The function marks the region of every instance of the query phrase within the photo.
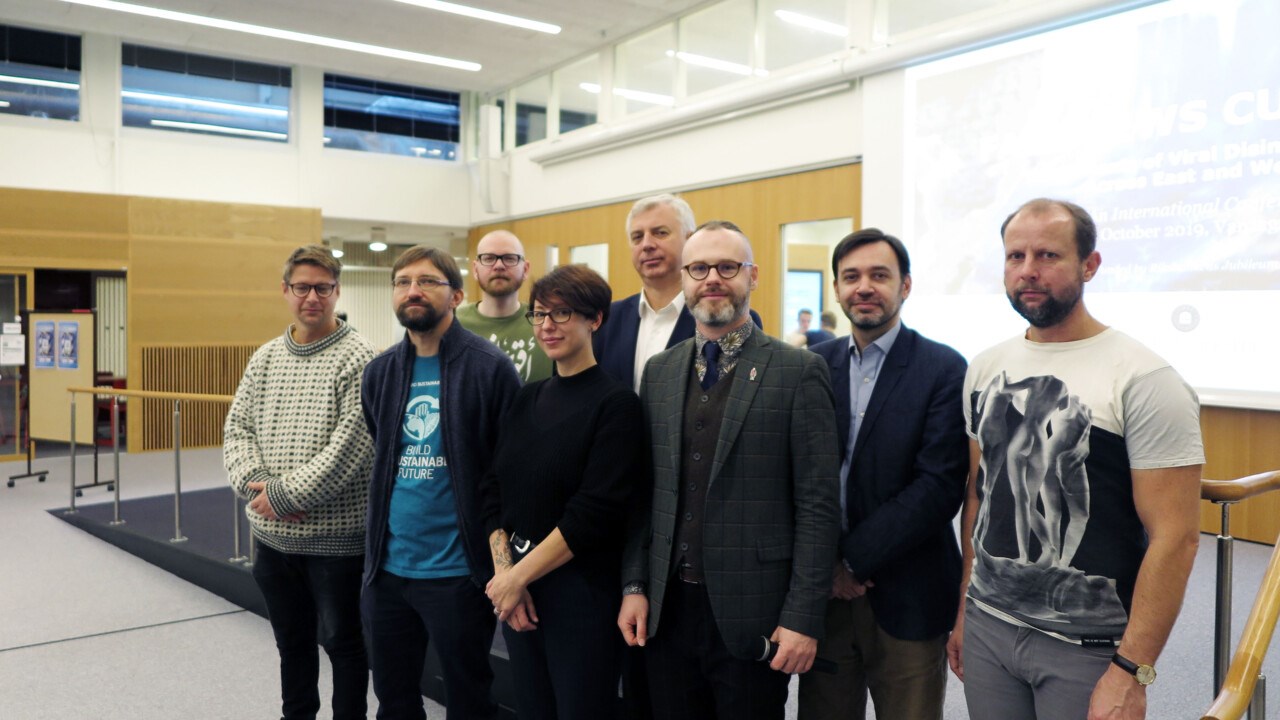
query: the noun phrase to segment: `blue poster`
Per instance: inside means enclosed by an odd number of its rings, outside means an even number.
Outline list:
[[[57,342],[57,366],[62,369],[78,369],[78,360],[79,348],[78,339],[79,323],[74,321],[57,322],[58,327]]]
[[[35,325],[35,360],[34,367],[39,368],[55,368],[54,350],[55,342],[55,323],[51,321],[37,321]]]

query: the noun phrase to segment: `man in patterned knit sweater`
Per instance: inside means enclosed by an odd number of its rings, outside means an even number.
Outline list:
[[[367,499],[373,447],[362,417],[360,386],[361,372],[374,355],[373,346],[335,316],[341,266],[325,246],[309,245],[296,249],[285,264],[282,294],[296,320],[283,335],[262,346],[251,359],[238,388],[224,427],[224,460],[234,492],[249,501],[246,511],[258,549],[252,573],[264,596],[281,660],[282,714],[285,720],[314,719],[319,709],[317,642],[326,649],[333,669],[333,718],[366,718],[368,667],[359,608]]]

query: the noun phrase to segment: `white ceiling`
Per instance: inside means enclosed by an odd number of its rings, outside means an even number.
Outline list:
[[[480,72],[463,71],[150,18],[52,0],[3,0],[0,4],[0,22],[74,33],[93,32],[122,37],[126,41],[176,49],[293,65],[304,65],[374,79],[389,80],[449,90],[489,92],[501,89],[703,4],[708,0],[458,0],[469,5],[560,25],[563,32],[553,35],[448,14],[390,0],[127,0],[136,4],[476,62],[484,66]]]

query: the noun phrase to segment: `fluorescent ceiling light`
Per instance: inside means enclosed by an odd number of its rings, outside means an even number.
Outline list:
[[[381,252],[386,250],[388,246],[385,242],[379,242],[378,241],[369,243],[368,249],[373,252]]]
[[[10,103],[11,102],[7,101],[0,100],[0,108],[5,108],[10,107]]]
[[[787,10],[776,10],[774,14],[782,21],[816,31],[841,37],[846,37],[849,31],[845,26]]]
[[[454,3],[435,0],[396,0],[402,3],[473,18],[522,28],[550,34],[558,34],[562,31],[560,26],[511,15],[480,9]]]
[[[69,3],[220,29],[357,52],[385,57],[470,71],[479,71],[482,66],[478,63],[309,34],[194,14],[167,10],[112,0],[62,0]]]
[[[128,90],[124,90],[121,94],[126,98],[181,105],[223,110],[285,118],[289,117],[287,109],[208,100],[188,97]]]
[[[345,255],[344,251],[339,249],[332,249],[331,252],[332,256],[336,258],[340,258]]]
[[[32,78],[4,75],[0,75],[0,82],[46,87],[74,90],[79,90],[79,84],[73,83]]]
[[[763,77],[768,75],[768,71],[761,68],[753,68],[747,65],[696,54],[680,51],[668,50],[666,53],[668,57],[674,57],[688,64],[745,76],[755,75]]]
[[[674,100],[672,96],[627,89],[623,88],[614,88],[612,92],[617,96],[641,102],[666,106],[674,106]],[[601,93],[601,87],[596,83],[579,83],[579,88],[590,93],[597,94]]]
[[[193,130],[240,136],[278,140],[287,140],[287,134],[283,133],[237,128],[210,124],[152,119],[149,124],[159,127]]]

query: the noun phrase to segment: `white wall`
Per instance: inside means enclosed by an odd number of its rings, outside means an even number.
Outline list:
[[[854,158],[862,152],[862,98],[857,88],[846,88],[834,93],[757,112],[741,113],[614,149],[543,166],[529,158],[545,147],[544,143],[531,144],[510,152],[509,216],[535,215],[563,208],[599,204],[681,188],[722,184],[740,178],[782,174],[789,170]],[[473,222],[477,224],[504,217],[481,212],[478,200]]]
[[[385,222],[464,227],[471,223],[471,179],[465,163],[327,149],[323,147],[323,71],[315,68],[295,68],[290,142],[278,143],[120,126],[120,39],[88,33],[84,36],[80,123],[0,116],[0,186],[319,208],[326,217],[365,219]]]

